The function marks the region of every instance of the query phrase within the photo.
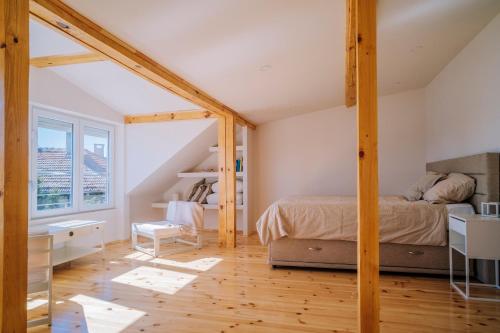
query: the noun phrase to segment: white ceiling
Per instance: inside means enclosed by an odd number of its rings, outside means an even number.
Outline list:
[[[64,0],[67,4],[219,100],[258,123],[280,118],[295,114],[309,112],[343,104],[344,88],[345,0],[151,0],[147,1],[127,0]],[[383,95],[425,86],[500,10],[500,0],[378,0],[379,93]],[[193,106],[108,62],[66,66],[53,70],[122,113],[145,113],[194,108]],[[46,37],[32,33],[32,52],[43,54],[42,49],[50,44],[33,41]]]

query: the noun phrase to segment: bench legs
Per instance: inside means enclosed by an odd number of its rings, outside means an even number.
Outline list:
[[[132,225],[132,232],[131,237],[132,245],[133,249],[155,257],[158,257],[160,254],[160,246],[162,238],[158,237],[152,237],[150,236],[140,235],[153,240],[153,248],[146,248],[139,245],[138,238],[138,234]],[[203,240],[201,235],[196,235],[196,242],[192,242],[180,238],[172,237],[169,238],[175,243],[182,243],[193,246],[197,249],[201,249]],[[166,239],[168,238],[163,238]]]
[[[158,257],[160,253],[160,246],[161,238],[155,237],[154,240],[154,257]]]
[[[136,248],[137,244],[137,238],[138,240],[137,234],[135,230],[132,230],[132,247],[135,248]],[[133,226],[132,228],[134,228]]]

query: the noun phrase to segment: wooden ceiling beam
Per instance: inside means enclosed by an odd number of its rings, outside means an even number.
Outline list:
[[[105,55],[111,60],[124,67],[130,71],[167,90],[209,111],[221,116],[234,116],[240,125],[256,129],[255,125],[227,106],[216,100],[200,89],[188,82],[128,44],[77,12],[59,0],[30,0],[30,14],[40,20],[45,22],[54,28],[70,36],[89,49]]]
[[[217,116],[209,111],[203,111],[195,110],[193,111],[167,112],[151,114],[141,115],[125,115],[124,120],[125,124],[143,123],[160,122],[170,121],[185,120],[189,120],[202,119],[213,118]]]
[[[77,64],[93,62],[108,60],[104,55],[97,53],[78,53],[80,54],[64,55],[57,55],[37,57],[30,59],[30,65],[39,68]]]
[[[345,66],[345,106],[350,107],[356,105],[356,44],[357,40],[356,31],[356,0],[346,0],[346,43]]]

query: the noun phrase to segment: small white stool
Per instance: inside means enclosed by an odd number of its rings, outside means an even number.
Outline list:
[[[170,201],[168,207],[165,221],[134,223],[132,225],[132,244],[133,248],[144,253],[152,255],[157,258],[160,254],[160,247],[161,241],[166,239],[171,243],[182,243],[191,245],[198,249],[202,247],[202,239],[201,232],[203,224],[203,207],[197,203],[192,202]],[[138,242],[138,235],[153,240],[153,249],[143,247]],[[190,228],[191,234],[196,237],[196,242],[192,242],[181,238]]]

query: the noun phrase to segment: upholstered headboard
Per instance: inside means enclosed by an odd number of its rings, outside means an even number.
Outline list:
[[[474,207],[476,212],[480,212],[480,202],[500,201],[500,153],[484,153],[481,154],[446,160],[427,163],[426,167],[427,171],[434,171],[442,173],[447,173],[456,172],[468,175],[476,180],[476,187],[474,195],[469,200]]]

